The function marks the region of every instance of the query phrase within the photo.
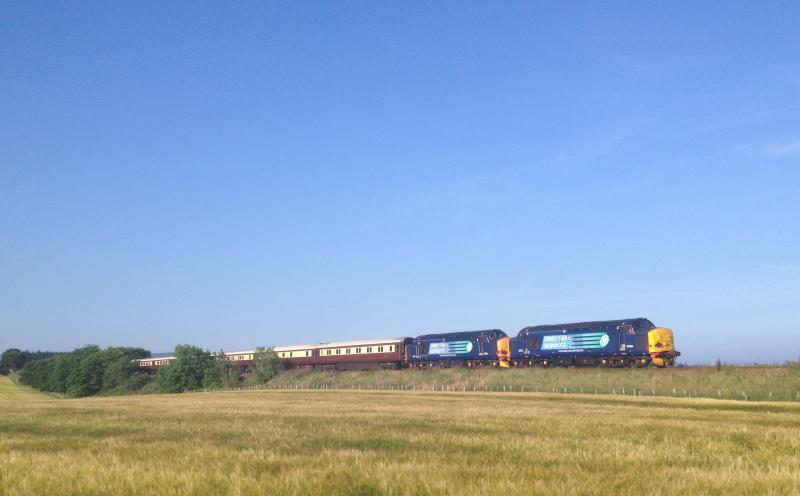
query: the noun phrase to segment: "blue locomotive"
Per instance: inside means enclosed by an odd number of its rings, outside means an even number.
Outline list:
[[[650,364],[663,367],[673,365],[675,358],[681,354],[674,350],[673,332],[666,328],[657,327],[649,320],[645,318],[535,326],[522,329],[515,338],[509,338],[510,366],[545,366],[554,365],[569,366],[573,365],[592,366],[646,366]]]
[[[406,358],[408,366],[412,368],[441,367],[464,367],[501,366],[501,362],[507,361],[507,356],[503,356],[498,349],[498,343],[507,342],[508,337],[501,329],[421,335],[412,339],[410,343],[406,345]]]

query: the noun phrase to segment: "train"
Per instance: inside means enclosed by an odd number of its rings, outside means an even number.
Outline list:
[[[416,337],[403,337],[322,343],[305,345],[278,346],[273,349],[285,368],[299,368],[329,370],[414,369],[463,367],[470,368],[492,367],[497,368],[566,366],[601,367],[672,367],[681,353],[675,349],[673,330],[655,326],[648,318],[641,318],[531,326],[523,328],[513,337],[498,329],[420,335]],[[255,364],[256,349],[223,353],[226,359],[245,372]],[[168,356],[134,360],[142,370],[153,372],[172,362],[176,358]]]

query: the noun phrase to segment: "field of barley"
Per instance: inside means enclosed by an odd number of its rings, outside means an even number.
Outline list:
[[[793,403],[750,402],[689,398],[656,398],[569,394],[406,391],[312,390],[247,391],[73,399],[54,399],[16,386],[7,378],[0,378],[0,494],[233,494],[410,494],[705,494],[800,495],[800,405]]]

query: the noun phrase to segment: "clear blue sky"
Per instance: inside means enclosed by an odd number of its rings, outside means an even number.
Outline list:
[[[503,2],[225,2],[201,4],[169,2],[21,2],[0,4],[0,346],[68,350],[86,344],[135,345],[166,352],[179,342],[224,349],[498,327],[511,334],[531,324],[642,316],[674,329],[686,362],[786,360],[800,356],[800,4],[796,2],[619,3]]]

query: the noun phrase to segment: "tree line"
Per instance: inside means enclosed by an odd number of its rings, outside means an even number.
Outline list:
[[[282,365],[276,353],[270,348],[257,348],[254,355],[254,365],[245,370],[231,363],[222,352],[211,353],[193,345],[177,345],[174,351],[174,360],[169,364],[159,368],[157,374],[150,374],[140,368],[135,359],[151,358],[151,353],[143,348],[115,347],[101,349],[93,344],[65,353],[35,352],[41,355],[9,348],[3,355],[2,364],[8,363],[7,371],[19,371],[19,381],[42,391],[60,393],[72,397],[82,397],[100,394],[124,394],[140,392],[178,393],[208,388],[233,387],[243,382],[250,384],[265,383],[278,373]],[[26,360],[20,359],[20,352],[25,356]]]
[[[6,375],[7,374],[20,371],[27,362],[43,359],[58,354],[58,352],[44,351],[34,351],[22,350],[15,348],[9,348],[4,352],[0,358],[0,374]]]
[[[59,393],[74,397],[90,396],[102,392],[125,392],[137,390],[148,381],[139,371],[133,360],[139,358],[146,358],[150,356],[150,352],[141,348],[110,347],[103,350],[94,345],[88,345],[70,352],[58,354],[42,359],[26,362],[19,375],[20,382],[43,391]]]

